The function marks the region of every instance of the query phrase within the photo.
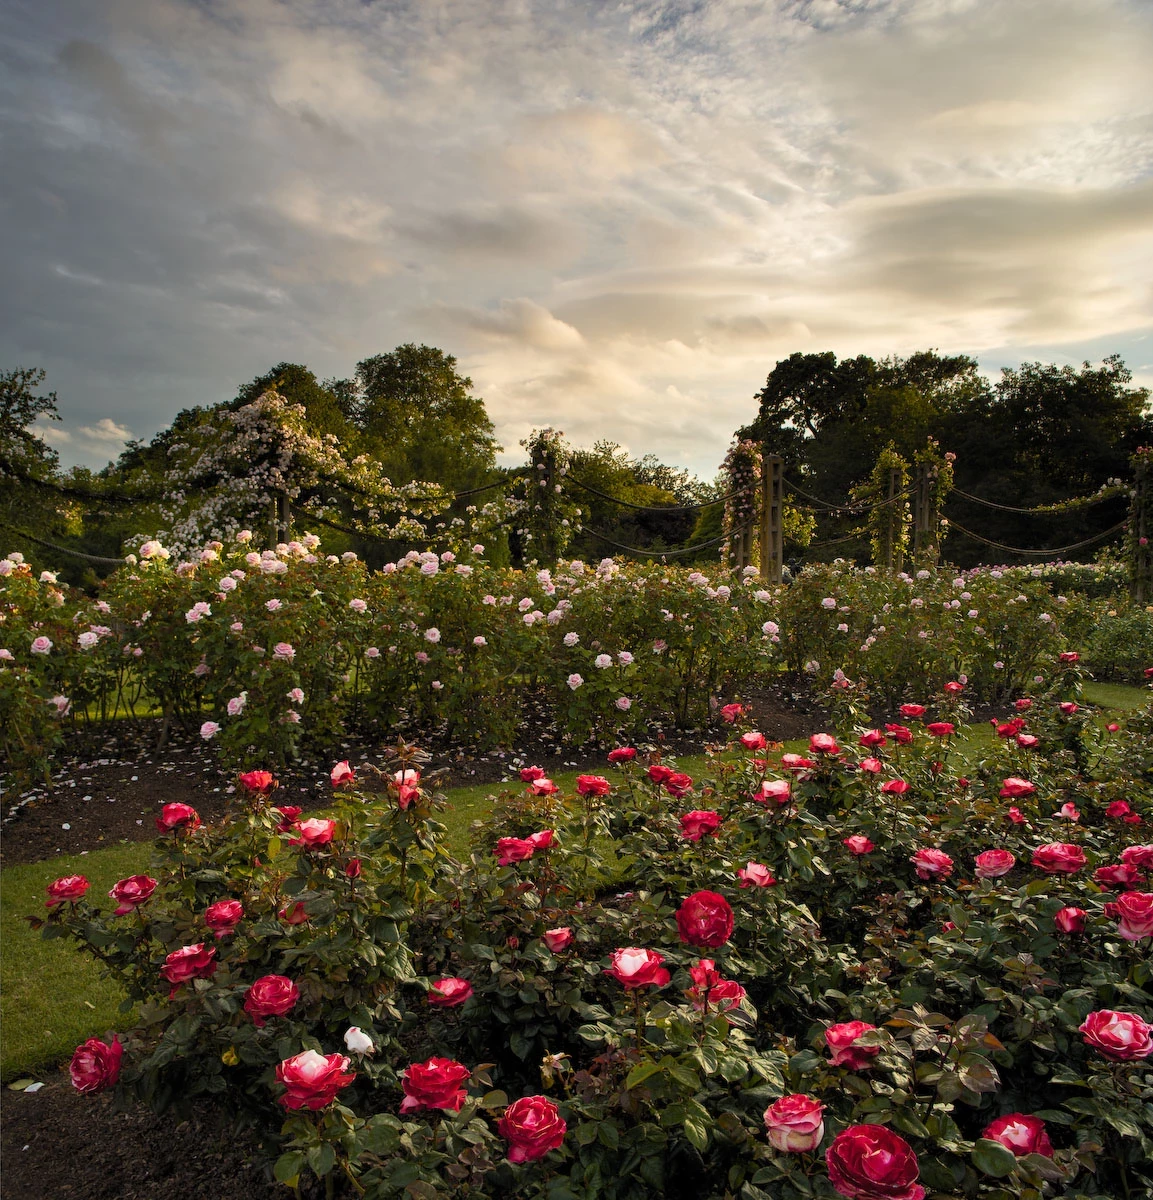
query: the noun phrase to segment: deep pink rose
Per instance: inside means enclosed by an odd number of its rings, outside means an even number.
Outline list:
[[[278,915],[281,920],[292,926],[299,925],[307,922],[309,917],[303,901],[297,901],[286,905],[280,910]]]
[[[1120,859],[1123,864],[1144,870],[1153,870],[1153,845],[1137,845],[1128,847],[1121,852]]]
[[[921,717],[925,714],[926,710],[925,706],[918,704],[907,703],[909,704],[903,704],[898,708],[899,715],[907,719],[916,719]]]
[[[566,1122],[561,1118],[556,1104],[546,1097],[538,1095],[518,1099],[508,1106],[497,1127],[499,1134],[509,1143],[508,1158],[514,1164],[536,1161],[562,1145],[567,1129]]]
[[[275,1078],[286,1087],[286,1092],[278,1099],[282,1105],[291,1110],[305,1108],[316,1111],[333,1102],[338,1091],[352,1083],[357,1075],[349,1070],[351,1063],[349,1057],[336,1053],[325,1056],[313,1050],[308,1050],[282,1061],[276,1068]]]
[[[658,785],[662,785],[675,773],[671,768],[664,764],[660,763],[655,763],[650,766],[647,771],[647,775],[651,782]]]
[[[247,990],[243,1009],[252,1016],[256,1027],[263,1027],[266,1017],[286,1015],[295,1006],[300,994],[298,987],[286,976],[271,974],[257,979]]]
[[[1058,930],[1066,934],[1083,933],[1085,929],[1087,914],[1085,910],[1076,907],[1066,906],[1054,913],[1053,918],[1055,926]]]
[[[867,757],[860,760],[857,767],[861,770],[871,774],[879,774],[883,769],[884,765],[881,760],[874,757]]]
[[[1074,874],[1086,865],[1086,855],[1079,845],[1064,843],[1047,843],[1035,849],[1032,856],[1032,864],[1047,874]]]
[[[303,810],[300,806],[290,805],[281,805],[272,810],[280,817],[276,828],[277,832],[286,833],[295,831],[296,827],[295,822]]]
[[[163,806],[161,816],[155,820],[157,828],[161,833],[174,832],[179,829],[190,831],[199,828],[201,822],[197,811],[189,805],[181,803],[171,803]]]
[[[676,921],[680,938],[683,943],[700,947],[715,948],[724,944],[732,934],[734,924],[732,907],[722,895],[708,890],[701,890],[687,897],[676,913]]]
[[[840,749],[833,735],[818,733],[810,736],[810,753],[816,753],[834,756],[840,754]]]
[[[836,1137],[825,1154],[830,1181],[837,1192],[851,1200],[924,1200],[925,1188],[916,1183],[919,1167],[915,1153],[904,1139],[884,1126],[864,1124],[849,1127]]]
[[[548,949],[555,954],[565,950],[572,943],[574,936],[572,929],[567,927],[562,927],[545,931],[542,937]]]
[[[510,837],[499,838],[493,851],[499,866],[507,866],[517,862],[524,861],[532,857],[535,851],[535,847],[531,840]]]
[[[333,788],[338,788],[342,786],[350,786],[354,784],[356,776],[355,771],[346,759],[334,765],[330,773],[330,781]]]
[[[677,799],[681,798],[694,789],[693,780],[689,775],[681,772],[672,772],[663,782],[664,789],[668,795]]]
[[[755,731],[751,731],[742,734],[739,740],[741,744],[746,750],[753,751],[762,750],[766,748],[767,744],[767,740],[762,733]]]
[[[843,839],[843,843],[848,849],[853,856],[860,856],[865,855],[871,852],[875,849],[875,845],[867,836],[861,835],[851,835]]]
[[[541,777],[531,781],[528,786],[534,796],[547,796],[556,794],[562,789],[553,781],[545,777]]]
[[[1033,795],[1036,790],[1036,785],[1029,781],[1016,777],[1010,777],[1004,780],[999,795],[1003,798],[1017,799]]]
[[[579,795],[598,797],[607,795],[611,790],[611,785],[608,780],[600,776],[592,775],[578,775],[576,782],[576,788]]]
[[[1085,1042],[1107,1057],[1119,1061],[1128,1061],[1147,1058],[1153,1051],[1153,1027],[1137,1014],[1110,1010],[1098,1010],[1089,1014],[1079,1029],[1083,1033]]]
[[[299,845],[307,849],[312,849],[331,843],[335,832],[336,822],[331,819],[312,818],[297,823],[296,830],[299,836],[289,841],[289,845]]]
[[[72,1086],[81,1093],[94,1093],[112,1086],[119,1080],[123,1049],[118,1037],[114,1034],[111,1046],[96,1038],[88,1039],[74,1051],[69,1067]]]
[[[1104,886],[1112,886],[1117,885],[1130,886],[1141,882],[1142,874],[1136,867],[1121,863],[1103,866],[1097,869],[1093,874],[1094,881]]]
[[[1016,863],[1016,857],[1006,849],[992,849],[977,855],[975,859],[977,876],[984,879],[990,879],[1003,876],[1010,872]]]
[[[726,723],[734,723],[744,714],[745,710],[744,706],[738,703],[733,703],[723,706],[720,710],[722,718]]]
[[[817,1148],[823,1136],[823,1103],[806,1095],[795,1094],[785,1096],[771,1104],[763,1115],[770,1144],[779,1151],[790,1153],[809,1152]]]
[[[1128,816],[1132,811],[1131,807],[1126,800],[1116,800],[1108,805],[1105,811],[1108,818],[1118,819]]]
[[[695,810],[681,816],[680,821],[682,835],[686,840],[694,842],[699,841],[703,835],[715,832],[721,823],[720,814],[714,811],[706,810]]]
[[[523,767],[519,772],[520,781],[530,784],[538,780],[545,778],[547,773],[542,767],[536,766]]]
[[[1010,806],[1007,811],[1006,815],[1012,824],[1018,825],[1026,823],[1026,819],[1023,813],[1015,806]]]
[[[900,745],[907,745],[911,743],[913,739],[912,733],[907,727],[897,724],[887,723],[885,727],[886,732]]]
[[[955,734],[955,724],[948,722],[934,722],[927,725],[926,729],[928,733],[935,737],[947,737]]]
[[[399,1109],[403,1113],[436,1109],[459,1112],[467,1097],[463,1085],[470,1077],[471,1073],[468,1067],[454,1060],[434,1056],[422,1063],[410,1065],[401,1075],[404,1098]]]
[[[238,775],[239,781],[242,786],[249,794],[258,795],[267,795],[276,788],[277,783],[273,775],[269,771],[257,770]]]
[[[830,1065],[836,1066],[843,1065],[855,1070],[869,1067],[880,1052],[880,1046],[859,1046],[854,1043],[864,1034],[876,1030],[874,1025],[858,1020],[831,1025],[826,1028],[824,1036],[826,1044],[830,1052]]]
[[[205,910],[204,921],[218,939],[233,933],[245,914],[241,902],[234,899],[225,899],[214,903]]]
[[[812,769],[816,765],[814,761],[798,754],[792,753],[786,753],[781,756],[781,761],[782,767],[798,774],[804,771]]]
[[[787,804],[791,797],[791,783],[786,780],[763,780],[758,793],[754,795],[754,799],[760,803],[766,804],[772,801],[779,805]]]
[[[48,899],[45,903],[45,907],[52,908],[61,903],[66,902],[74,903],[81,900],[90,887],[89,881],[84,875],[72,875],[59,878],[47,886],[46,891]]]
[[[909,790],[909,785],[906,781],[899,779],[895,779],[884,782],[881,786],[880,791],[884,794],[894,794],[901,795],[905,793]]]
[[[608,762],[615,765],[621,763],[634,761],[637,756],[637,752],[635,748],[631,747],[618,747],[609,752],[607,758]]]
[[[1105,915],[1118,921],[1118,933],[1127,940],[1136,942],[1148,937],[1153,937],[1153,893],[1129,891],[1120,895],[1116,902],[1106,903],[1104,907]]]
[[[739,869],[737,873],[741,888],[755,887],[764,888],[775,886],[776,880],[767,867],[762,864],[750,861],[745,867]]]
[[[157,886],[157,881],[146,875],[135,875],[118,881],[110,891],[109,896],[118,902],[114,915],[124,915],[134,911],[136,907],[146,902],[153,894]]]
[[[995,1119],[984,1130],[980,1137],[994,1141],[1012,1151],[1017,1158],[1033,1153],[1052,1158],[1054,1151],[1043,1121],[1035,1116],[1018,1113],[1011,1113]]]
[[[533,846],[534,850],[548,850],[552,845],[556,836],[554,830],[550,829],[546,829],[530,835],[527,841]]]
[[[863,734],[859,739],[859,744],[865,748],[872,749],[886,745],[888,740],[884,733],[876,729],[870,729]]]
[[[181,948],[168,954],[160,973],[171,984],[170,999],[174,996],[180,985],[192,979],[210,977],[215,971],[218,965],[215,960],[216,948],[198,943]]]
[[[630,990],[647,986],[663,987],[669,983],[670,977],[668,970],[661,965],[664,961],[663,955],[651,950],[631,947],[614,950],[610,960],[610,966],[604,972]]]
[[[473,994],[473,987],[468,980],[457,977],[445,977],[431,983],[427,997],[429,1004],[436,1007],[447,1008],[457,1007],[464,1004]]]
[[[937,848],[929,847],[920,849],[909,859],[915,866],[918,877],[923,880],[948,878],[952,874],[953,866],[953,861],[949,855]]]

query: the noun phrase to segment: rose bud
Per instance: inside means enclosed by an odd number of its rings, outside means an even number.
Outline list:
[[[1047,843],[1035,849],[1032,856],[1032,864],[1047,874],[1073,874],[1085,866],[1087,861],[1083,850],[1077,845],[1065,843]]]
[[[464,1004],[473,994],[473,989],[470,981],[457,977],[445,977],[431,983],[427,997],[428,1003],[434,1007],[448,1008],[457,1007]]]
[[[1015,856],[1007,850],[1001,849],[992,849],[977,855],[975,859],[977,876],[986,880],[1003,876],[1010,872],[1017,862]]]
[[[345,874],[350,879],[355,879],[360,877],[362,873],[362,865],[360,859],[354,857],[349,860],[345,868]]]
[[[576,791],[583,796],[599,797],[607,795],[611,790],[611,785],[608,780],[600,776],[590,775],[578,775],[576,782]]]
[[[84,875],[72,875],[59,878],[47,886],[46,891],[49,898],[45,903],[45,907],[52,908],[61,903],[66,902],[74,903],[81,900],[90,887],[89,881]]]
[[[1010,822],[1017,825],[1023,824],[1027,821],[1020,809],[1015,806],[1010,806],[1007,811],[1006,815]]]
[[[673,772],[663,781],[663,787],[667,794],[674,798],[680,799],[694,788],[693,779],[688,775],[681,772]]]
[[[556,837],[555,831],[551,829],[546,829],[530,835],[527,841],[533,846],[534,851],[541,850],[547,850],[552,846]]]
[[[567,1126],[554,1102],[542,1095],[519,1098],[507,1107],[497,1126],[498,1132],[509,1144],[508,1157],[511,1163],[517,1164],[539,1160],[550,1152],[560,1147],[566,1134]]]
[[[244,916],[244,911],[241,902],[234,899],[225,899],[214,903],[205,910],[204,916],[205,922],[212,931],[217,939],[232,934]]]
[[[214,960],[216,953],[216,947],[205,948],[203,944],[199,943],[180,948],[168,954],[160,973],[172,986],[170,992],[170,1000],[174,997],[180,985],[195,978],[206,978],[214,974],[218,964]]]
[[[548,949],[555,954],[564,950],[572,943],[574,936],[572,929],[567,927],[563,927],[545,931],[542,937]]]
[[[995,1119],[984,1130],[980,1137],[1000,1143],[1018,1158],[1033,1153],[1052,1158],[1054,1151],[1042,1120],[1034,1116],[1018,1113],[1011,1113]]]
[[[824,1035],[826,1045],[830,1052],[830,1065],[835,1066],[844,1065],[854,1070],[868,1068],[880,1052],[880,1045],[855,1045],[856,1041],[864,1034],[876,1030],[874,1025],[858,1020],[832,1025],[826,1028]]]
[[[400,1107],[401,1113],[437,1109],[458,1112],[463,1106],[467,1097],[462,1084],[470,1078],[471,1072],[466,1066],[454,1060],[434,1056],[422,1063],[411,1065],[400,1073],[404,1098]]]
[[[851,854],[855,856],[861,856],[870,853],[876,848],[868,837],[863,835],[851,835],[843,840],[843,844],[847,847]]]
[[[346,1056],[335,1053],[326,1056],[310,1049],[278,1063],[275,1073],[276,1080],[285,1085],[286,1091],[278,1100],[283,1106],[294,1111],[304,1107],[315,1112],[333,1102],[338,1091],[352,1083],[357,1076],[350,1070],[351,1062]]]
[[[1058,812],[1053,814],[1054,818],[1066,819],[1075,822],[1079,822],[1081,814],[1073,802],[1067,802],[1061,806]]]
[[[924,1200],[925,1188],[916,1183],[919,1167],[915,1153],[904,1139],[884,1126],[866,1124],[851,1126],[838,1135],[826,1152],[826,1163],[831,1184],[840,1195],[856,1200]]]
[[[999,795],[1003,798],[1017,799],[1033,795],[1036,790],[1036,785],[1029,781],[1016,777],[1010,777],[1004,780]]]
[[[631,747],[619,747],[609,752],[607,758],[608,762],[615,765],[621,763],[634,761],[637,756],[637,752],[635,748]]]
[[[344,1036],[344,1041],[349,1052],[361,1055],[374,1055],[376,1047],[373,1040],[358,1027],[354,1026],[348,1029]]]
[[[1128,847],[1122,851],[1120,857],[1122,863],[1128,866],[1145,870],[1153,870],[1153,845],[1137,845]]]
[[[810,736],[810,753],[815,753],[833,756],[840,754],[840,748],[837,743],[834,736],[823,733],[818,733]]]
[[[108,894],[119,904],[112,915],[125,915],[132,912],[152,896],[157,886],[157,881],[146,875],[134,875],[118,881]]]
[[[274,776],[268,771],[259,770],[240,774],[239,781],[242,786],[249,794],[258,795],[267,795],[278,786]]]
[[[766,888],[775,886],[777,882],[767,867],[762,864],[750,861],[746,866],[738,870],[737,875],[742,889],[750,887]]]
[[[649,986],[663,987],[670,982],[669,972],[662,965],[664,956],[652,950],[631,947],[615,950],[610,959],[610,967],[605,969],[605,973],[629,990]]]
[[[297,901],[291,904],[286,904],[278,913],[279,919],[292,926],[299,925],[307,922],[309,918],[303,901]]]
[[[1136,1014],[1110,1010],[1098,1010],[1089,1014],[1078,1030],[1083,1033],[1085,1042],[1108,1058],[1118,1061],[1129,1061],[1147,1058],[1153,1051],[1153,1027]]]
[[[161,833],[175,832],[181,828],[189,832],[200,827],[201,822],[198,814],[195,809],[184,803],[171,803],[163,806],[161,816],[155,820],[157,828]]]
[[[493,851],[499,866],[507,866],[517,862],[524,861],[532,857],[535,851],[535,845],[529,840],[511,837],[499,838]]]
[[[680,821],[682,836],[688,841],[695,842],[700,840],[703,835],[715,832],[721,823],[720,814],[714,811],[706,810],[695,810],[681,816]]]
[[[1087,914],[1085,910],[1075,907],[1066,906],[1054,913],[1053,918],[1056,929],[1066,934],[1083,933],[1086,925]]]
[[[806,1095],[795,1094],[782,1097],[767,1108],[764,1114],[764,1120],[770,1144],[779,1151],[790,1153],[804,1153],[816,1149],[822,1139],[824,1131],[822,1103]]]
[[[717,972],[711,971],[716,980],[707,986],[700,984],[696,987],[688,989],[687,993],[697,1011],[707,1011],[709,1007],[718,1012],[726,1012],[738,1007],[746,995],[745,989],[737,981],[721,979]],[[695,977],[696,968],[692,968],[689,973]],[[711,965],[710,960],[701,960]]]
[[[290,840],[289,845],[299,845],[307,849],[317,848],[332,842],[335,831],[336,821],[331,819],[312,818],[298,823],[296,827],[298,837]]]
[[[1106,903],[1104,907],[1105,916],[1118,920],[1118,934],[1127,940],[1136,942],[1148,937],[1153,937],[1153,893],[1129,891],[1120,895],[1116,902]]]
[[[520,781],[530,784],[537,780],[545,778],[547,773],[542,767],[536,766],[523,767],[519,772]]]
[[[953,866],[953,861],[949,855],[939,849],[930,847],[920,849],[909,859],[915,866],[918,877],[923,880],[948,878],[952,874]]]
[[[680,940],[686,944],[710,948],[716,948],[724,944],[732,934],[734,924],[732,908],[724,897],[712,891],[702,890],[687,897],[677,911],[676,920]]]
[[[120,1076],[123,1048],[118,1036],[114,1035],[110,1046],[97,1038],[88,1039],[74,1051],[69,1068],[72,1085],[78,1091],[85,1094],[94,1093],[115,1085]]]
[[[338,788],[342,786],[353,786],[356,776],[355,771],[346,759],[334,765],[330,773],[330,781],[333,788]]]
[[[764,750],[767,746],[767,740],[763,734],[755,731],[743,733],[739,740],[741,744],[746,750],[753,751]]]
[[[916,719],[921,717],[925,714],[926,710],[925,706],[910,703],[908,704],[903,704],[898,708],[899,715],[907,719]]]
[[[295,1005],[300,995],[298,987],[286,976],[271,974],[257,979],[247,990],[243,1009],[252,1016],[256,1027],[263,1027],[266,1017],[286,1015]]]
[[[290,805],[282,805],[273,810],[281,817],[277,826],[277,832],[285,833],[294,832],[296,828],[295,822],[303,810],[300,806]]]
[[[1094,871],[1094,881],[1104,886],[1122,885],[1129,886],[1141,882],[1142,876],[1141,872],[1134,867],[1123,863],[1103,866]]]

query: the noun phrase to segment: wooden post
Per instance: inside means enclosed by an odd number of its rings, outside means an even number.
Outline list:
[[[276,544],[287,542],[291,524],[291,519],[288,496],[286,492],[280,492],[277,497],[276,504]]]
[[[762,475],[760,529],[760,574],[763,581],[772,584],[780,584],[783,579],[783,459],[777,455],[762,455]]]
[[[902,527],[901,520],[903,505],[898,503],[896,498],[901,491],[902,471],[900,467],[890,468],[887,496],[888,503],[887,514],[888,533],[885,554],[884,570],[890,575],[898,573],[903,567],[903,558],[898,549],[898,533]]]
[[[1150,542],[1153,532],[1148,516],[1150,505],[1150,463],[1146,456],[1138,455],[1135,463],[1134,490],[1130,508],[1130,520],[1133,527],[1130,534],[1134,560],[1132,564],[1132,600],[1139,605],[1149,604],[1153,597],[1153,547]]]
[[[919,564],[923,553],[928,549],[931,536],[930,490],[929,467],[925,462],[916,465],[914,517],[914,560]]]

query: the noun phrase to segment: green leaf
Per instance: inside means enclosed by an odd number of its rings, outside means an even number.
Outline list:
[[[660,1063],[650,1062],[642,1062],[632,1069],[626,1079],[625,1086],[626,1090],[630,1090],[654,1075],[660,1073],[663,1069]]]
[[[1013,1153],[999,1143],[983,1137],[977,1141],[970,1156],[973,1163],[983,1173],[1000,1179],[1010,1174],[1016,1169],[1017,1161]]]
[[[813,1050],[807,1049],[798,1052],[789,1059],[789,1070],[798,1074],[807,1074],[816,1070],[821,1064],[822,1060]]]
[[[684,1122],[683,1127],[686,1135],[693,1146],[699,1151],[703,1152],[708,1144],[709,1137],[707,1125],[695,1116],[688,1116]]]
[[[274,1166],[274,1176],[277,1181],[290,1187],[297,1186],[301,1169],[304,1163],[304,1154],[299,1151],[290,1151],[280,1156]]]
[[[319,1178],[328,1174],[333,1168],[335,1164],[335,1152],[331,1144],[324,1142],[309,1148],[307,1154],[307,1160],[310,1167]]]

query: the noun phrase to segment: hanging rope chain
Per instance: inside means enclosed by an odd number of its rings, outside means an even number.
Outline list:
[[[1040,506],[1033,508],[1026,508],[1007,505],[977,497],[954,486],[951,491],[955,494],[971,502],[998,510],[1026,515],[1049,516],[1060,516],[1074,507],[1079,508],[1088,507],[1115,498],[1122,493],[1117,492],[1071,499],[1067,501],[1057,502],[1057,506]]]
[[[697,504],[677,506],[658,506],[640,505],[613,496],[574,476],[568,476],[572,481],[585,490],[612,502],[632,509],[660,514],[675,514],[696,511],[712,507],[726,502],[730,499],[746,494],[755,489],[749,488],[736,490],[718,498]]]
[[[1063,554],[1086,547],[1114,535],[1126,526],[1127,520],[1123,520],[1107,530],[1077,543],[1062,547],[1038,549],[1029,549],[1007,546],[974,533],[960,525],[954,519],[948,518],[951,528],[972,539],[994,548],[1011,553],[1030,556],[1050,556]]]

